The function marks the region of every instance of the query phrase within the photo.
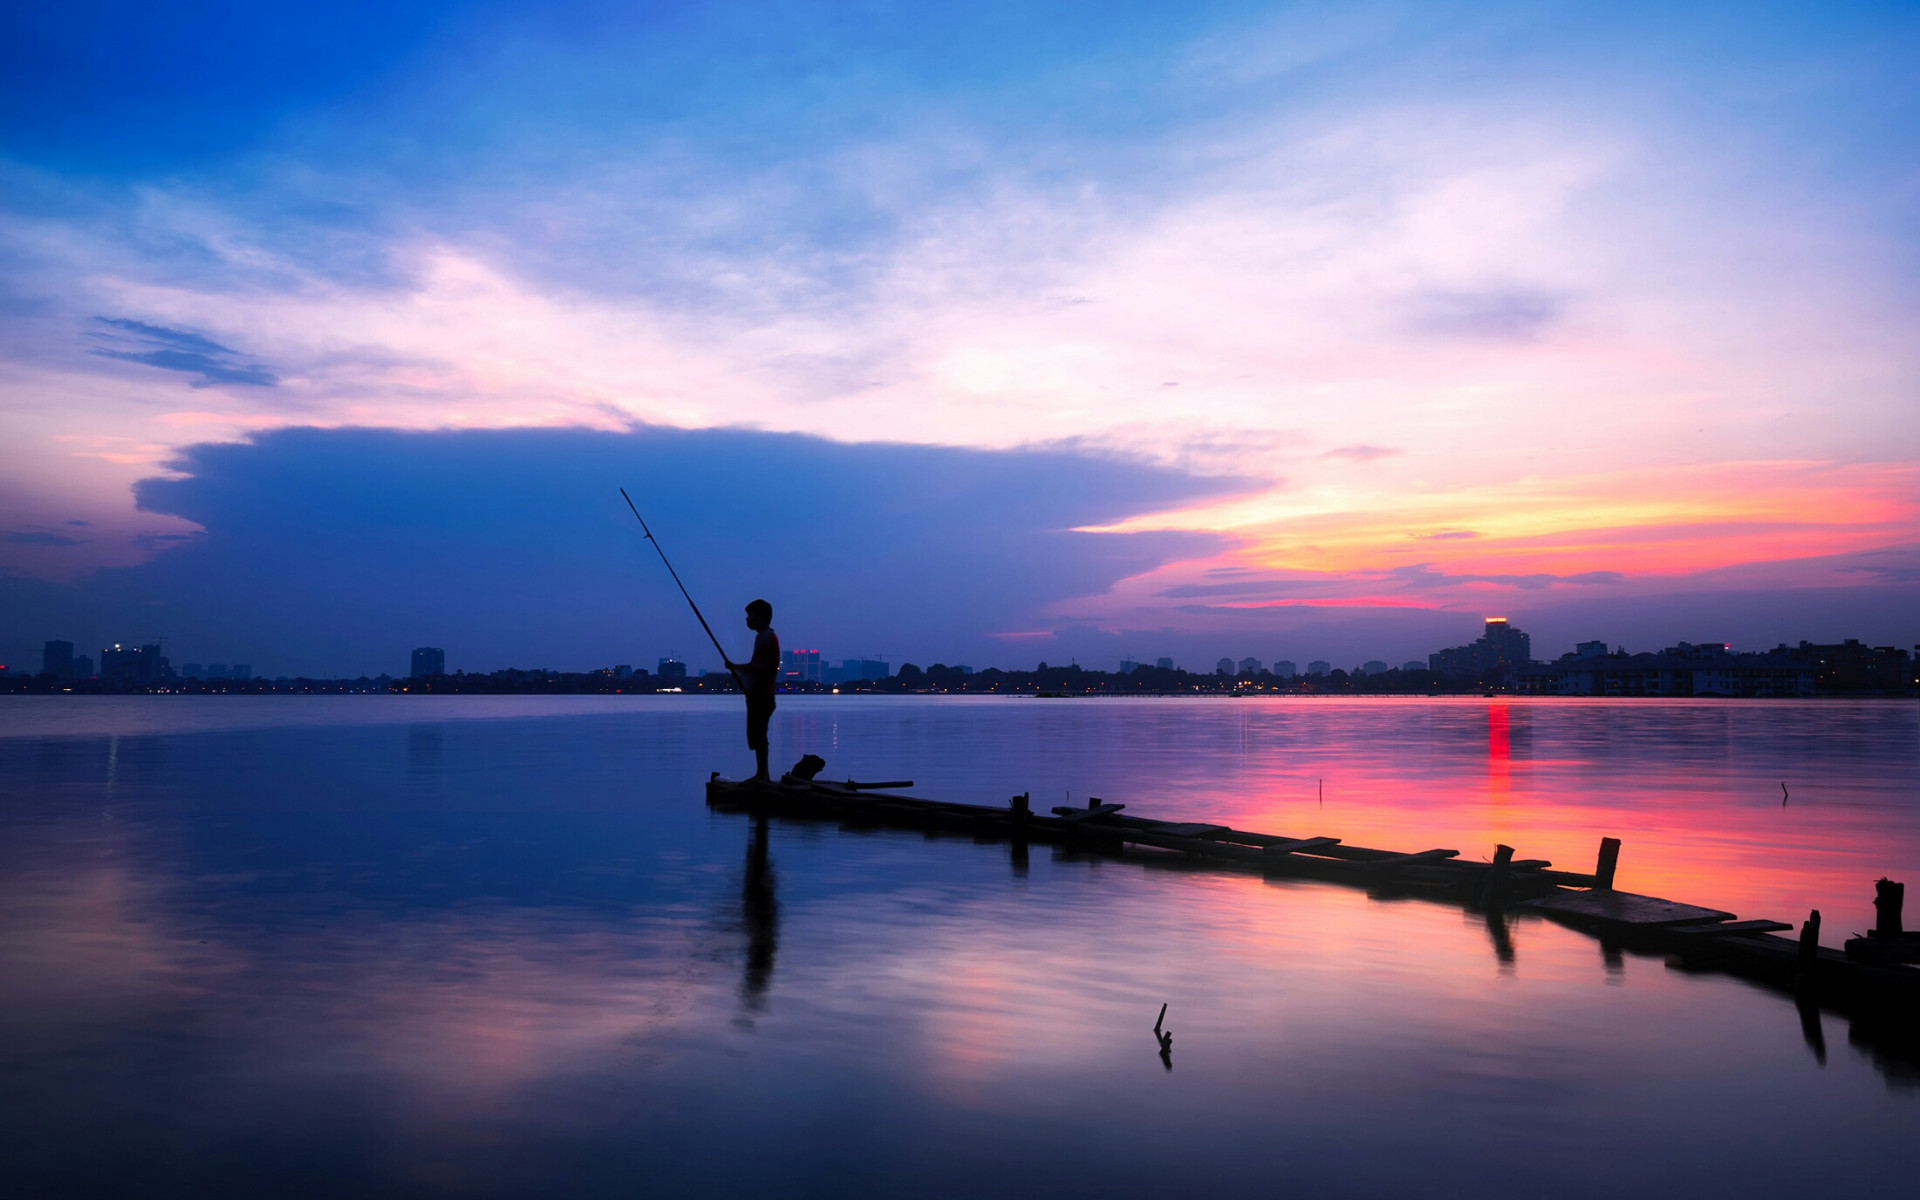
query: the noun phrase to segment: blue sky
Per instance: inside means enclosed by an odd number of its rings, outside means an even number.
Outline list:
[[[186,501],[201,473],[312,452],[344,489],[403,447],[499,446],[604,492],[598,446],[712,430],[788,437],[796,470],[741,471],[727,436],[681,443],[677,455],[767,509],[828,530],[849,511],[827,481],[846,454],[894,466],[937,451],[999,480],[1044,456],[1059,468],[924,520],[924,537],[1007,584],[999,598],[901,584],[922,571],[913,539],[867,551],[842,585],[893,601],[877,611],[827,604],[786,635],[829,652],[1011,662],[1117,653],[1398,659],[1426,651],[1500,610],[1560,635],[1640,642],[1724,636],[1920,639],[1920,446],[1916,446],[1916,11],[1911,5],[1021,5],[60,5],[28,10],[0,59],[0,656],[28,661],[44,637],[92,641],[168,632],[177,659],[251,658],[265,670],[374,670],[397,611],[320,603],[286,628],[245,615],[248,530],[283,500],[262,489],[237,508]],[[308,497],[342,524],[278,571],[358,578],[465,633],[457,661],[597,666],[614,626],[568,618],[569,595],[626,586],[594,546],[577,546],[566,593],[447,587],[401,568],[438,550],[364,558],[363,538],[411,529],[412,496],[377,515]],[[757,545],[710,518],[712,499],[663,513],[702,543]],[[1107,475],[1155,483],[1083,507],[1080,493]],[[214,563],[231,585],[216,596],[179,583]],[[628,656],[690,648],[647,632]],[[448,437],[383,442],[372,430]]]

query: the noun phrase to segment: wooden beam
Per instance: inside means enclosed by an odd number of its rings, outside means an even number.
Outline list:
[[[1619,839],[1607,837],[1601,840],[1594,877],[1596,888],[1611,890],[1613,885],[1621,843]]]

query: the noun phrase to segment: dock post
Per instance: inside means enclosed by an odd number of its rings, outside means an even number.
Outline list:
[[[1608,837],[1601,840],[1594,877],[1596,890],[1612,890],[1621,843],[1620,839]]]
[[[1496,849],[1481,898],[1482,907],[1491,912],[1497,911],[1504,903],[1508,889],[1510,866],[1515,850],[1510,846],[1501,843]]]
[[[1904,895],[1904,884],[1883,877],[1876,882],[1874,904],[1878,917],[1872,936],[1881,939],[1899,940],[1902,936],[1902,911]]]
[[[1010,803],[1012,811],[1012,818],[1016,826],[1024,826],[1030,814],[1030,793],[1022,793],[1011,798]]]
[[[1808,918],[1801,927],[1798,950],[1798,966],[1803,981],[1811,981],[1818,960],[1819,934],[1821,923],[1821,913],[1817,910],[1811,910]]]

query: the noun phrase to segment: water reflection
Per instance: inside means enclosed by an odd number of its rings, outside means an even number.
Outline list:
[[[479,720],[397,709],[391,721],[244,729],[0,738],[0,1145],[21,1194],[722,1194],[1249,1193],[1269,1187],[1277,1157],[1307,1194],[1425,1195],[1436,1180],[1486,1180],[1573,1197],[1887,1189],[1909,1162],[1915,1075],[1910,1033],[1859,1020],[1830,1048],[1823,1014],[1720,976],[1686,973],[1545,923],[1330,886],[890,833],[707,812],[698,800],[707,769],[736,757],[737,712],[691,705]],[[1865,712],[1883,736],[1869,745],[1825,710],[1618,711],[1477,701],[1439,706],[879,705],[774,734],[839,740],[849,773],[924,778],[921,790],[957,798],[1092,792],[1146,810],[1407,848],[1441,845],[1587,862],[1601,833],[1627,834],[1622,883],[1679,872],[1712,901],[1757,876],[1756,895],[1847,881],[1866,925],[1872,878],[1913,859],[1914,738],[1906,709]],[[1569,1178],[1564,1163],[1593,1145],[1632,1146],[1604,1179]],[[1157,1038],[1151,1061],[1137,1035],[1162,1003],[1180,1029],[1180,1071]],[[1778,817],[1779,775],[1811,783],[1818,821]]]
[[[769,831],[767,817],[753,818],[741,891],[742,924],[747,938],[744,973],[741,985],[741,1000],[748,1011],[757,1013],[764,1009],[778,948],[779,918],[775,876],[769,853]]]

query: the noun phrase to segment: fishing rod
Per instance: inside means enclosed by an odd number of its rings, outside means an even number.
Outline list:
[[[748,689],[732,665],[729,657],[721,646],[711,628],[670,562],[625,489],[621,487],[620,492],[643,529],[646,538],[654,547],[717,651],[728,666],[729,672],[743,692]]]

